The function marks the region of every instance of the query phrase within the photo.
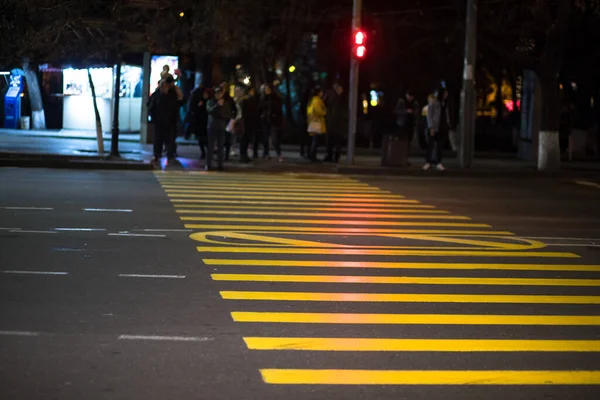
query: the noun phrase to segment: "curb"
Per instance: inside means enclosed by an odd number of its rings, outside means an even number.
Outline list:
[[[73,156],[66,156],[43,154],[28,154],[6,153],[0,153],[0,167],[48,168],[65,169],[94,169],[117,170],[153,170],[152,164],[140,161],[110,160],[99,157]]]

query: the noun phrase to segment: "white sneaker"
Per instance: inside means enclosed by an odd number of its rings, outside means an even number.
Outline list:
[[[445,169],[445,168],[440,162],[438,165],[437,163],[436,169],[439,171],[444,171]]]
[[[426,171],[430,169],[431,168],[431,164],[427,163],[423,166],[423,170]]]

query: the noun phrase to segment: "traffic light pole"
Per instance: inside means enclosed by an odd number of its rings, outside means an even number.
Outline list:
[[[350,69],[349,92],[349,113],[347,155],[347,164],[354,164],[355,141],[357,126],[358,87],[359,75],[359,62],[352,54],[351,58]],[[352,32],[356,32],[360,27],[361,22],[362,0],[354,0],[353,9],[352,28]]]
[[[461,168],[471,168],[474,157],[474,142],[475,130],[476,108],[476,99],[474,75],[476,58],[477,13],[478,0],[468,0],[467,5],[467,14],[465,44],[465,52],[463,78],[463,85],[461,95],[459,137],[460,138],[459,159]]]

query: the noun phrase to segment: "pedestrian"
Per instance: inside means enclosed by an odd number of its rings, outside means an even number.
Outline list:
[[[253,146],[253,158],[256,158],[258,151],[258,147],[260,134],[259,129],[259,100],[254,87],[250,87],[247,92],[246,101],[246,108],[244,116],[244,124],[245,130],[244,135],[240,144],[241,152],[244,151],[244,153],[240,155],[242,162],[246,163],[250,161],[248,154],[248,148],[252,142]]]
[[[162,156],[163,147],[167,146],[167,156],[170,161],[176,157],[175,150],[176,129],[179,116],[179,109],[183,103],[183,94],[179,88],[175,86],[173,77],[169,74],[163,81],[162,79],[159,87],[152,96],[149,112],[154,123],[155,132],[154,145],[154,156],[153,161],[158,162]]]
[[[344,94],[344,89],[340,82],[336,82],[333,86],[333,91],[328,94],[327,99],[327,154],[324,160],[326,162],[333,162],[338,163],[341,155],[341,151],[344,139],[346,137],[349,114],[348,109],[349,102]]]
[[[230,85],[227,81],[223,81],[220,86],[224,93],[223,98],[225,102],[227,102],[232,113],[229,120],[234,120],[236,117],[236,109],[235,100],[231,97],[230,92]],[[225,140],[225,161],[229,160],[234,138],[232,133],[226,131]]]
[[[188,104],[189,126],[189,131],[197,137],[202,159],[206,159],[207,128],[207,122],[208,116],[206,107],[207,105],[207,101],[210,97],[207,89],[202,85],[201,85],[192,91]]]
[[[240,157],[240,162],[245,163],[249,162],[248,151],[248,143],[246,129],[246,116],[248,113],[248,96],[247,98],[245,87],[237,84],[234,90],[234,98],[236,106],[236,116],[233,123],[232,131],[234,138],[238,140]]]
[[[419,106],[418,102],[411,91],[407,90],[404,97],[401,97],[398,101],[395,112],[397,117],[396,123],[400,131],[400,135],[406,138],[407,150],[409,155],[412,141],[417,123],[417,117],[419,113]]]
[[[272,139],[279,161],[283,162],[281,142],[283,119],[283,115],[282,108],[283,102],[279,94],[274,93],[270,85],[263,85],[261,97],[259,104],[259,108],[261,137],[265,150],[263,154],[263,159],[270,159],[270,140]]]
[[[213,154],[216,144],[217,150],[217,170],[223,170],[224,152],[227,125],[231,118],[233,112],[229,103],[224,98],[224,92],[222,87],[216,87],[214,91],[214,97],[209,100],[207,106],[208,120],[207,124],[208,138],[207,156],[205,168],[208,171],[212,169],[212,164]]]
[[[442,163],[442,152],[449,129],[450,124],[447,103],[444,99],[444,89],[429,98],[429,102],[427,110],[427,138],[428,146],[426,158],[426,163],[423,167],[424,171],[430,169],[432,165],[436,165],[436,168],[441,171],[445,169]]]
[[[312,141],[309,158],[313,162],[317,160],[317,155],[320,137],[327,133],[325,117],[327,114],[327,109],[322,99],[323,95],[323,91],[319,86],[313,89],[313,96],[307,108],[307,119],[308,123],[307,130],[309,135],[312,136]]]

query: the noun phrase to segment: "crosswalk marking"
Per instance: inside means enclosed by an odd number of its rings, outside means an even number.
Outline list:
[[[554,315],[501,315],[451,314],[383,314],[361,313],[321,313],[267,312],[245,312],[235,311],[230,314],[235,322],[291,323],[326,324],[381,324],[404,325],[529,325],[552,326],[600,326],[600,316]]]
[[[536,371],[522,370],[486,370],[482,371],[474,370],[463,371],[449,370],[428,371],[410,370],[353,370],[295,369],[260,369],[261,375],[266,383],[277,384],[324,384],[331,385],[335,384],[352,385],[596,385],[600,384],[600,371],[567,371],[545,370]]]
[[[481,294],[416,294],[394,293],[366,293],[306,292],[225,291],[219,293],[224,300],[241,300],[296,301],[333,302],[391,302],[440,303],[491,303],[534,304],[600,304],[600,296],[538,295],[503,295]]]
[[[450,212],[347,177],[306,174],[269,175],[237,173],[228,174],[160,172],[156,175],[184,226],[188,230],[213,280],[220,285],[220,297],[235,307],[230,314],[233,321],[241,324],[243,338],[249,350],[270,352],[269,365],[259,365],[264,383],[279,385],[600,385],[600,370],[521,370],[515,363],[474,365],[472,370],[436,370],[436,353],[503,355],[530,353],[533,360],[536,353],[584,354],[600,353],[600,340],[596,337],[544,336],[532,338],[506,334],[517,327],[537,327],[568,330],[573,327],[591,330],[600,325],[600,317],[595,309],[600,303],[600,294],[591,290],[600,287],[600,264],[580,264],[576,253],[546,251],[546,243],[519,236]],[[276,357],[281,351],[320,352],[321,360],[334,352],[372,353],[432,352],[431,369],[384,370],[385,364],[376,369],[350,369],[361,365],[359,356],[349,365],[333,365],[333,369],[314,369],[312,353],[305,369],[297,369]],[[427,329],[455,327],[451,338],[428,337]],[[459,337],[468,325],[482,337]],[[415,326],[404,338],[404,330],[388,337],[402,325]],[[380,313],[396,304],[403,310],[398,313]],[[504,258],[507,262],[483,263],[486,257]],[[247,335],[245,329],[269,332],[261,336]],[[420,271],[417,276],[402,276],[403,270]],[[508,262],[512,259],[532,259],[531,263]],[[303,274],[306,267],[324,274]],[[545,313],[550,305],[558,306],[551,315]],[[346,327],[351,337],[339,337]],[[491,287],[492,294],[482,292],[484,287]],[[469,308],[478,310],[476,314],[465,313]],[[374,270],[387,271],[383,276]],[[489,270],[488,278],[480,274]],[[394,293],[403,289],[411,293]]]
[[[252,350],[286,350],[309,351],[384,351],[389,352],[393,351],[448,352],[515,352],[600,352],[600,340],[486,340],[478,339],[474,340],[462,339],[405,339],[383,338],[321,338],[299,337],[243,337],[247,347]]]
[[[320,268],[346,268],[359,269],[366,268],[389,269],[420,269],[427,270],[431,269],[448,270],[505,270],[509,271],[513,270],[524,271],[569,271],[600,272],[600,265],[555,264],[527,264],[463,263],[425,263],[357,261],[303,260],[245,259],[224,259],[204,258],[203,262],[208,265],[219,266],[247,266],[270,267],[297,267]]]

